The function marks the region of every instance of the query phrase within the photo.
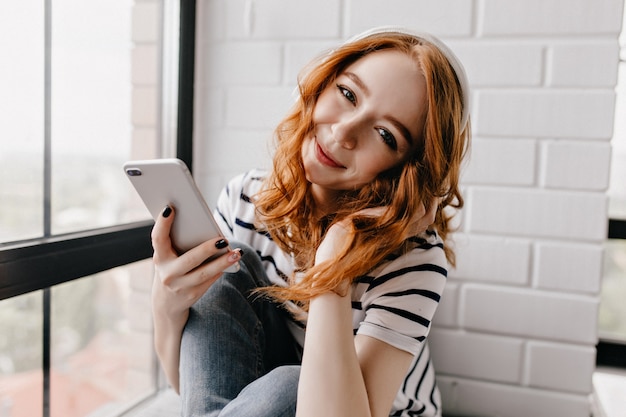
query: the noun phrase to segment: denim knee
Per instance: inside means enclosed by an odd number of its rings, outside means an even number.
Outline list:
[[[249,384],[238,396],[225,407],[219,415],[221,417],[294,417],[295,415],[300,366],[296,365],[286,365],[277,367],[265,375]]]

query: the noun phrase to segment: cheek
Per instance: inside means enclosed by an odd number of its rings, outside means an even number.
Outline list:
[[[365,163],[364,165],[364,170],[361,171],[361,174],[365,182],[371,182],[378,177],[381,173],[389,171],[402,164],[395,160],[390,160],[378,157],[379,158],[369,159],[369,164]]]
[[[390,158],[383,153],[380,149],[370,149],[367,153],[362,155],[362,160],[361,160],[363,169],[362,172],[367,173],[375,177],[376,176],[381,173],[388,170],[399,163],[395,158]]]
[[[301,145],[300,156],[303,161],[307,158],[311,152],[310,151],[312,139],[311,137],[307,136],[303,141]]]
[[[339,110],[339,104],[337,100],[332,93],[334,92],[330,89],[326,89],[319,97],[313,111],[313,121],[318,123],[325,122],[331,120],[336,115]]]
[[[384,171],[383,167],[380,162],[373,159],[368,158],[361,161],[359,165],[361,167],[358,172],[357,176],[358,180],[361,184],[367,184],[371,182],[376,179],[379,174]]]

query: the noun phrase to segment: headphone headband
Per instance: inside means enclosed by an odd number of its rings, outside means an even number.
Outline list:
[[[463,108],[461,122],[462,129],[465,129],[469,118],[470,109],[469,82],[464,67],[458,58],[444,42],[431,34],[419,32],[404,28],[395,26],[383,26],[373,28],[352,37],[347,40],[344,44],[348,44],[377,34],[394,33],[412,36],[433,45],[445,56],[452,67],[462,90]]]

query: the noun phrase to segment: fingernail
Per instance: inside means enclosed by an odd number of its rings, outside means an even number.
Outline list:
[[[232,262],[238,261],[241,258],[242,254],[242,250],[239,248],[237,248],[230,254],[228,260]]]
[[[165,207],[162,214],[164,218],[165,218],[169,217],[172,211],[171,207],[169,205]]]
[[[219,239],[215,244],[216,248],[218,249],[222,249],[228,246],[228,241],[225,239]]]

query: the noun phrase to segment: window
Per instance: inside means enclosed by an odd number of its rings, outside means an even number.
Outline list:
[[[193,102],[192,89],[195,9],[192,2],[160,0],[91,0],[26,0],[0,3],[0,52],[8,65],[0,66],[0,125],[4,129],[0,138],[0,335],[0,415],[53,416],[116,415],[157,390],[160,385],[152,344],[149,292],[152,274],[149,259],[152,253],[149,237],[152,221],[125,177],[121,166],[126,160],[176,155],[191,164],[191,119],[178,120],[179,108],[189,109]]]
[[[626,297],[626,122],[623,117],[618,117],[626,112],[626,30],[623,30],[620,39],[621,48],[617,91],[615,126],[612,145],[611,182],[609,188],[609,238],[605,245],[604,277],[602,286],[599,316],[599,332],[600,342],[598,346],[598,364],[626,367],[626,305],[623,301]]]

